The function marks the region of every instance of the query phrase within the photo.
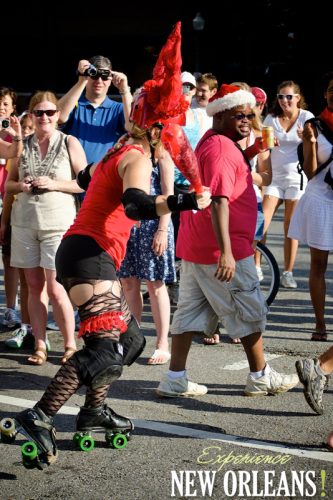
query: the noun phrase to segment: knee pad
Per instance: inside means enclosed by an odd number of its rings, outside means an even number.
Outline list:
[[[123,347],[123,364],[129,366],[140,356],[144,349],[146,344],[146,340],[135,319],[133,316],[130,322],[126,331],[120,335],[120,339],[119,341]]]
[[[96,337],[86,339],[86,344],[84,348],[73,355],[71,359],[75,364],[81,380],[83,384],[94,389],[96,389],[101,386],[110,384],[121,376],[123,362],[121,354],[120,355],[116,348],[116,343],[109,338],[100,338]]]
[[[110,365],[96,374],[92,379],[90,385],[91,389],[96,389],[105,385],[109,385],[120,377],[122,373],[122,365]]]

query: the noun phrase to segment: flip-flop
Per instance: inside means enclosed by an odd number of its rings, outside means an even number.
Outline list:
[[[214,334],[212,337],[204,336],[203,340],[203,344],[206,345],[216,345],[220,343],[220,338],[219,334]]]
[[[152,355],[148,360],[147,363],[150,365],[161,365],[166,363],[170,360],[171,356],[171,354],[167,351],[162,350],[160,349],[156,349]],[[155,361],[159,359],[162,358],[162,361]]]

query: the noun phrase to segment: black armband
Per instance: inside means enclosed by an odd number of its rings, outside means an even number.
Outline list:
[[[124,193],[121,199],[121,201],[125,209],[125,212],[128,218],[135,220],[141,220],[154,219],[159,217],[156,211],[156,203],[155,205],[156,196],[146,194],[143,190],[135,188],[128,188]]]
[[[195,192],[190,193],[180,193],[176,195],[171,195],[167,197],[167,203],[168,207],[171,212],[175,212],[189,210],[193,209],[198,211],[199,209],[196,198]]]
[[[77,184],[80,185],[78,186],[86,191],[87,191],[89,184],[91,180],[90,169],[93,164],[94,163],[90,163],[82,170],[78,173],[77,178]]]

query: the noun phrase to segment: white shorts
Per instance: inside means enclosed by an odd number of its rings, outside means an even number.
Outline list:
[[[264,195],[268,195],[273,196],[282,200],[299,200],[302,196],[304,194],[304,190],[300,190],[300,188],[295,186],[292,186],[285,188],[276,184],[270,184],[269,186],[265,186],[263,191]]]
[[[181,334],[187,332],[203,332],[208,335],[213,335],[219,320],[221,320],[229,336],[233,338],[242,338],[257,332],[263,332],[266,324],[266,314],[268,309],[260,289],[253,256],[251,256],[236,262],[236,275],[230,283],[220,281],[214,276],[217,266],[196,264],[182,260],[179,288],[179,297],[177,309],[174,314],[171,329],[171,334]]]
[[[27,268],[27,269],[39,267],[51,270],[55,270],[55,255],[65,230],[34,230],[34,229],[12,226],[11,251],[11,258],[10,262],[11,266],[21,268]]]

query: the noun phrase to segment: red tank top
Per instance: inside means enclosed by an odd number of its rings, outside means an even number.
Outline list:
[[[113,259],[118,270],[125,255],[127,242],[129,237],[130,231],[135,221],[128,218],[125,214],[124,208],[120,200],[123,194],[123,183],[118,171],[118,165],[123,155],[132,149],[136,149],[143,153],[141,149],[133,145],[125,145],[117,151],[110,155],[106,162],[100,161],[92,177],[89,187],[77,216],[74,222],[65,234],[64,238],[73,234],[91,236]]]

